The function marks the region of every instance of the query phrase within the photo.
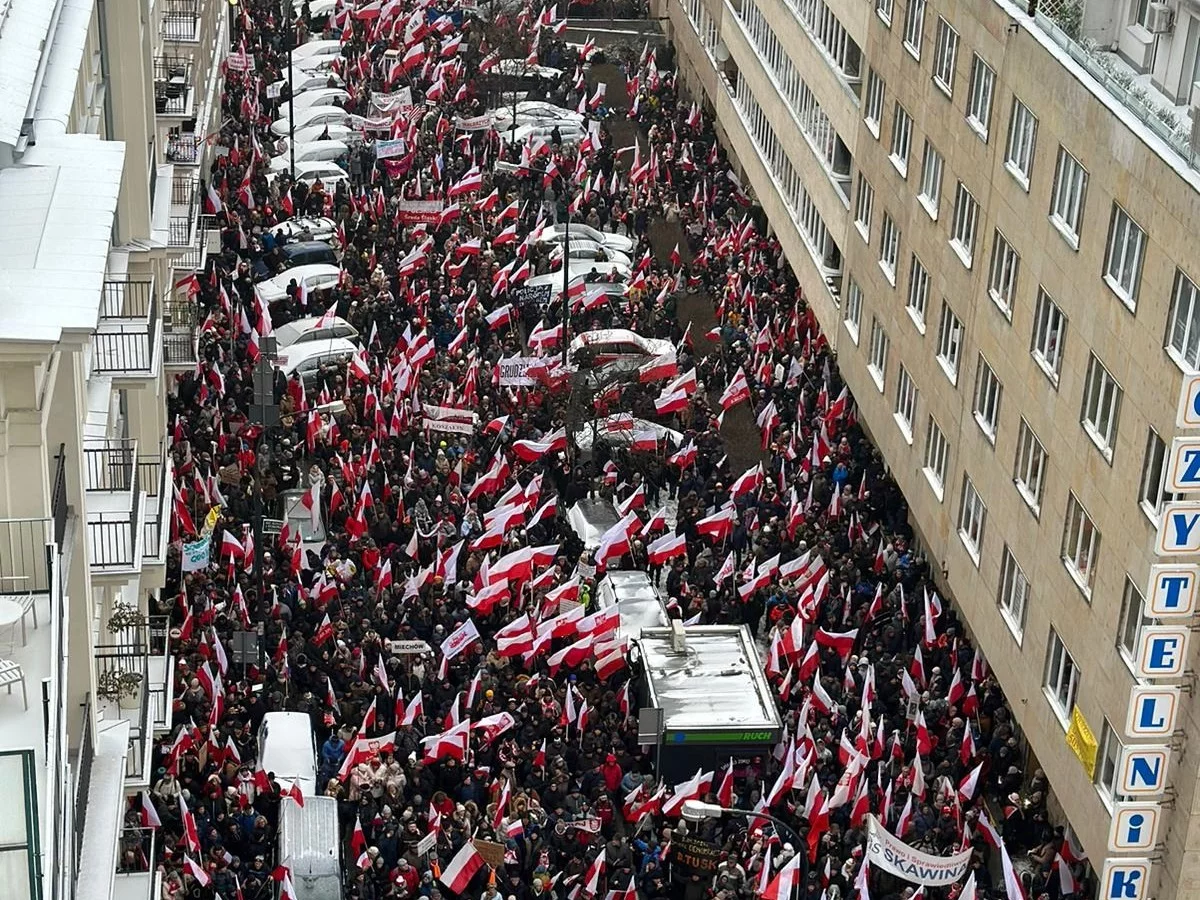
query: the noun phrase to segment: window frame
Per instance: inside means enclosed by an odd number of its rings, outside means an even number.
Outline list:
[[[879,266],[894,289],[896,284],[898,260],[901,236],[900,229],[890,214],[885,210],[882,217],[879,239]]]
[[[957,386],[958,377],[961,367],[965,335],[965,326],[944,298],[939,327],[938,345],[935,356],[952,385]]]
[[[990,258],[987,292],[991,300],[1007,321],[1011,323],[1020,274],[1021,257],[1000,229],[996,227],[993,234],[992,250]]]
[[[924,463],[922,471],[939,502],[944,502],[945,481],[948,473],[949,443],[932,413],[928,417]],[[937,437],[935,442],[935,432]]]
[[[886,95],[886,82],[874,69],[869,67],[866,88],[865,96],[863,121],[876,140],[880,139],[883,107]]]
[[[1003,384],[981,351],[978,356],[972,411],[974,420],[990,444],[994,447],[998,433],[999,417],[1003,395]]]
[[[1056,229],[1071,248],[1077,251],[1080,245],[1082,224],[1086,203],[1089,174],[1076,157],[1060,144],[1056,161],[1055,175],[1051,195],[1049,218]],[[1068,193],[1072,196],[1069,200],[1064,197]],[[1066,210],[1062,208],[1066,199]]]
[[[939,16],[936,34],[936,45],[932,76],[935,85],[949,98],[953,97],[957,55],[960,39],[960,35],[944,17]]]
[[[905,12],[904,32],[902,44],[915,60],[920,61],[923,41],[923,25],[926,7],[926,0],[909,0]]]
[[[878,317],[873,316],[867,369],[880,392],[884,392],[886,376],[886,370],[890,341],[883,326]]]
[[[996,82],[996,72],[978,52],[973,52],[971,75],[966,106],[966,120],[969,126],[984,143],[988,143],[990,128],[990,119],[993,107]]]
[[[1062,546],[1060,557],[1069,575],[1089,603],[1091,600],[1102,537],[1092,518],[1075,493],[1070,491],[1064,525]],[[1080,566],[1081,554],[1086,559],[1086,569]]]
[[[907,179],[912,140],[913,122],[912,117],[898,100],[894,105],[891,139],[889,150],[889,160],[902,179]]]
[[[853,343],[857,346],[859,342],[863,300],[863,294],[861,288],[853,277],[849,275],[847,293],[846,316],[843,320],[845,328]]]
[[[901,363],[898,370],[898,377],[894,418],[906,442],[911,446],[914,440],[913,428],[919,400],[919,391],[915,382],[905,366]]]
[[[1113,202],[1107,239],[1103,280],[1122,303],[1132,312],[1136,312],[1142,271],[1144,264],[1147,241],[1146,233],[1120,204]],[[1132,261],[1126,256],[1132,249]],[[1119,239],[1121,243],[1120,251],[1117,245]],[[1114,274],[1114,263],[1118,265]],[[1130,283],[1126,285],[1126,276]]]
[[[1039,284],[1036,302],[1030,353],[1038,366],[1055,387],[1059,385],[1065,353],[1067,330],[1069,323],[1066,315],[1045,289]]]
[[[986,532],[987,506],[968,473],[964,471],[957,530],[959,538],[978,569]]]
[[[855,194],[854,225],[865,242],[869,245],[875,193],[873,188],[860,169],[858,176],[858,183]]]
[[[927,137],[924,142],[922,159],[921,180],[918,192],[918,200],[933,221],[937,221],[939,212],[941,189],[944,171],[944,158]]]
[[[970,191],[962,181],[958,181],[956,187],[954,209],[952,217],[950,245],[966,268],[971,270],[973,263],[974,249],[980,215],[980,207],[978,202]]]
[[[1104,721],[1097,751],[1095,773],[1093,784],[1102,802],[1111,811],[1113,804],[1125,798],[1114,790],[1117,783],[1119,762],[1124,746],[1118,734],[1106,717]]]
[[[1166,489],[1167,464],[1171,448],[1153,427],[1149,427],[1144,451],[1139,484],[1138,502],[1142,511],[1156,528],[1160,522],[1163,505],[1178,498],[1174,493]],[[1150,499],[1156,499],[1153,504]]]
[[[1154,620],[1145,614],[1144,596],[1126,572],[1122,598],[1122,603],[1114,643],[1118,654],[1129,669],[1131,673],[1135,673],[1140,638],[1142,631],[1146,626],[1154,624]]]
[[[875,5],[875,11],[880,20],[890,29],[891,28],[894,12],[894,0],[876,0]]]
[[[1045,485],[1045,479],[1048,456],[1044,446],[1033,429],[1025,418],[1021,416],[1014,462],[1013,482],[1017,491],[1036,518],[1040,518],[1041,506]]]
[[[1047,648],[1046,663],[1043,680],[1043,691],[1053,711],[1064,729],[1068,727],[1078,694],[1080,670],[1076,662],[1055,628],[1051,626]]]
[[[997,605],[1001,615],[1018,645],[1022,645],[1026,619],[1031,591],[1031,584],[1007,542],[1003,548],[997,592]]]
[[[926,332],[926,318],[930,285],[932,280],[929,273],[915,252],[910,255],[909,286],[906,297],[906,310],[917,329],[923,336]]]
[[[1108,463],[1112,465],[1123,397],[1123,388],[1096,354],[1091,352],[1085,380],[1081,413],[1081,425]],[[1093,421],[1092,415],[1099,419],[1103,411],[1108,425],[1102,430],[1099,421]],[[1103,396],[1109,394],[1107,404]],[[1107,411],[1102,410],[1101,406],[1108,406]]]
[[[1011,112],[1005,158],[1005,167],[1027,194],[1029,192],[1031,175],[1036,152],[1036,143],[1039,119],[1024,102],[1014,94]],[[1021,110],[1024,114],[1019,120],[1018,115]],[[1032,121],[1032,128],[1028,127],[1028,121]]]
[[[1185,372],[1200,368],[1200,286],[1179,267],[1176,267],[1175,279],[1172,288],[1171,303],[1164,340],[1164,348],[1168,356]],[[1183,327],[1182,346],[1176,347],[1174,343],[1180,317],[1182,301],[1187,303],[1187,321]]]

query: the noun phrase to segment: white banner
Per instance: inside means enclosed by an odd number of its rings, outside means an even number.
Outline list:
[[[499,386],[531,386],[536,383],[534,379],[526,375],[526,370],[538,359],[535,357],[514,357],[506,359],[501,359],[499,363]]]
[[[421,410],[427,417],[438,419],[446,419],[460,421],[468,421],[473,423],[478,421],[478,415],[472,410],[456,407],[448,407],[429,404],[421,404]]]
[[[443,655],[448,662],[464,650],[472,643],[480,639],[479,633],[473,621],[469,618],[442,642],[441,649]]]
[[[872,813],[867,816],[868,831],[867,842],[867,858],[871,863],[896,876],[919,885],[930,886],[943,886],[952,884],[962,879],[967,871],[972,853],[970,848],[952,856],[946,857],[934,856],[917,850],[903,842],[887,831]]]
[[[402,139],[396,139],[392,140],[380,140],[375,143],[375,150],[376,158],[381,160],[403,155],[407,149],[406,142]]]
[[[490,114],[485,114],[479,116],[467,118],[460,117],[456,117],[455,122],[456,129],[463,131],[477,131],[486,130],[494,125],[495,121],[494,115]]]
[[[182,547],[182,561],[181,568],[183,572],[198,571],[208,567],[210,559],[211,535],[205,537],[201,540],[191,543],[184,543]]]
[[[423,427],[427,430],[449,433],[468,434],[474,434],[476,426],[472,423],[451,420],[437,419],[426,417],[423,421]]]
[[[411,87],[405,86],[397,91],[385,94],[377,92],[372,92],[371,103],[375,110],[381,112],[389,112],[401,107],[412,106],[412,98]]]

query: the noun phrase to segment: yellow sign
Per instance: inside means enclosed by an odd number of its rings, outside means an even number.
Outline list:
[[[1071,723],[1066,735],[1066,743],[1079,760],[1090,778],[1094,777],[1098,746],[1098,742],[1077,706],[1072,710]]]
[[[206,516],[203,527],[202,536],[206,536],[213,533],[218,521],[221,509],[219,505],[212,507]]]

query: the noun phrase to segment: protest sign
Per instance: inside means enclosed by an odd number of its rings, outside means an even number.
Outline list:
[[[970,848],[948,857],[930,855],[908,845],[887,831],[873,815],[868,815],[867,857],[872,864],[898,877],[920,885],[933,886],[942,886],[954,883],[964,878],[973,852]]]

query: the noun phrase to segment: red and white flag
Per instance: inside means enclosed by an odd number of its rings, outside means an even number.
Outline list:
[[[462,894],[466,889],[474,876],[484,864],[484,859],[475,848],[472,842],[468,840],[456,854],[441,874],[440,879],[444,885],[456,894]]]

